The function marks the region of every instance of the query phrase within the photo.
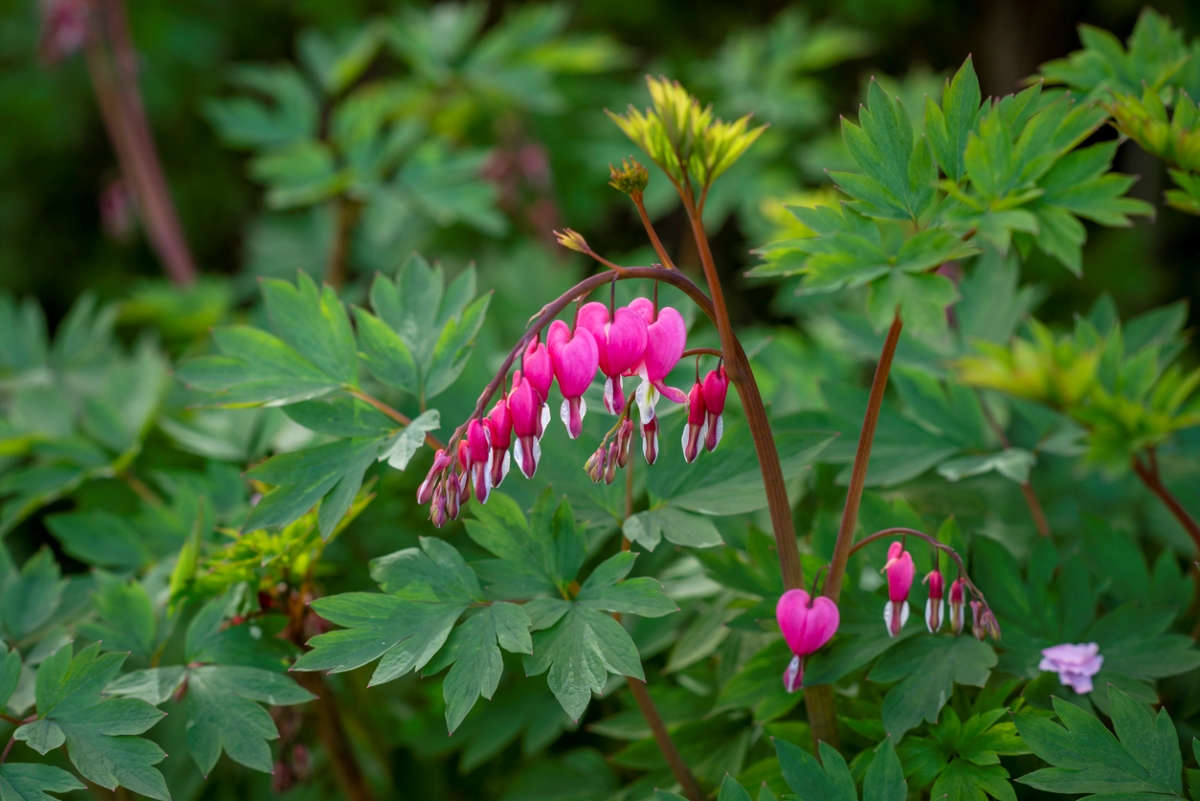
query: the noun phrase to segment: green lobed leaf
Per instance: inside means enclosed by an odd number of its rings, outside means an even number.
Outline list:
[[[87,788],[66,770],[49,765],[6,762],[0,765],[0,800],[5,801],[55,801],[48,793],[62,793]]]
[[[792,791],[803,801],[859,801],[854,781],[844,759],[836,749],[824,742],[819,744],[820,762],[816,757],[793,744],[778,738],[772,738],[784,780]]]

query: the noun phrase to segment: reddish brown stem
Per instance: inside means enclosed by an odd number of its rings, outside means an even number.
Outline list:
[[[871,387],[866,411],[853,465],[845,505],[823,594],[836,603],[840,595],[847,560],[851,550],[874,437],[891,366],[903,324],[898,309],[887,334]]]
[[[1200,553],[1200,525],[1162,482],[1158,467],[1156,455],[1153,449],[1147,449],[1148,465],[1143,463],[1140,457],[1136,455],[1132,458],[1132,469],[1146,487],[1160,499],[1189,535]]]
[[[105,25],[93,27],[88,38],[87,59],[98,103],[124,176],[132,183],[149,240],[171,280],[182,287],[196,281],[197,271],[164,176],[154,139],[146,116],[137,74],[137,56],[130,33],[128,19],[123,0],[104,0],[98,5]],[[105,31],[111,48],[111,55],[103,42]]]
[[[388,405],[361,390],[349,387],[346,392],[353,397],[363,401],[387,416],[405,426],[412,422],[410,418]],[[425,441],[428,446],[436,450],[444,447],[443,443],[431,433],[426,433]]]
[[[627,677],[627,683],[660,748],[676,780],[681,786],[684,795],[691,801],[705,801],[706,796],[676,748],[664,722],[646,688],[645,683],[635,678]]]
[[[703,347],[686,349],[681,355],[681,359],[701,355],[707,355],[720,358],[724,358],[724,354],[718,349]]]
[[[664,247],[648,215],[643,202],[643,195],[639,192],[631,196],[639,214],[641,220],[654,249],[664,267],[671,269],[677,269]]]
[[[299,684],[318,697],[314,702],[318,733],[338,784],[348,801],[373,801],[375,795],[362,772],[345,727],[336,696],[321,673],[291,673]]]
[[[335,229],[326,271],[326,282],[335,289],[340,289],[345,285],[347,274],[347,264],[354,228],[361,207],[355,202],[345,198],[339,198],[335,203]]]
[[[791,507],[774,438],[762,399],[747,356],[733,332],[721,285],[701,215],[696,207],[689,187],[682,187],[679,192],[689,219],[712,300],[713,316],[720,338],[722,352],[726,354],[726,371],[740,397],[760,463],[784,586],[787,590],[803,588],[804,582]]]

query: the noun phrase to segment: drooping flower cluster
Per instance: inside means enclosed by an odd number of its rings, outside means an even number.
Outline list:
[[[903,542],[897,539],[889,547],[887,560],[881,571],[886,574],[889,599],[884,609],[884,620],[890,637],[898,636],[909,617],[908,595],[914,579],[914,567],[911,554],[905,550]],[[950,628],[954,635],[962,634],[965,624],[965,609],[968,590],[976,597],[970,602],[973,618],[972,634],[981,641],[989,635],[998,642],[1002,638],[999,623],[979,592],[966,578],[960,576],[951,585],[949,594]],[[940,629],[945,619],[945,588],[943,575],[936,566],[922,581],[930,586],[925,612],[925,621],[929,632],[934,633]]]
[[[457,459],[442,449],[436,453],[433,466],[418,491],[418,502],[431,504],[431,519],[437,527],[454,518],[472,490],[481,504],[504,479],[513,461],[527,479],[534,476],[541,454],[540,441],[550,423],[550,391],[556,382],[562,397],[559,415],[571,439],[579,438],[588,409],[584,396],[598,374],[604,375],[603,402],[605,410],[619,418],[584,467],[593,481],[613,482],[617,468],[628,464],[634,430],[632,408],[637,407],[643,453],[649,465],[657,461],[659,428],[656,407],[660,397],[688,406],[688,422],[683,438],[685,460],[694,461],[701,441],[709,452],[715,449],[723,431],[722,417],[729,381],[722,365],[694,385],[690,395],[664,382],[685,352],[686,324],[678,311],[642,297],[619,309],[593,301],[578,308],[573,325],[557,319],[548,326],[544,345],[536,334],[521,353],[521,367],[512,373],[510,389],[501,381],[501,396],[486,417],[472,419],[450,440]],[[629,377],[641,378],[633,397],[627,399],[622,381]]]

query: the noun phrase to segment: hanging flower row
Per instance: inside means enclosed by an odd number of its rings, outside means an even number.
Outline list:
[[[660,397],[687,407],[688,419],[681,442],[685,460],[690,463],[698,456],[701,445],[710,452],[717,447],[724,429],[722,417],[729,383],[723,364],[697,380],[688,394],[664,382],[686,352],[686,323],[677,308],[658,307],[657,299],[637,298],[624,308],[593,301],[577,307],[573,325],[556,319],[547,328],[545,344],[536,332],[521,353],[521,367],[500,379],[501,395],[489,413],[469,419],[464,436],[453,438],[447,448],[438,450],[431,469],[417,491],[418,503],[431,503],[431,519],[438,528],[455,518],[471,492],[480,503],[486,503],[492,489],[502,483],[513,462],[526,478],[534,477],[541,454],[540,442],[551,421],[550,394],[556,381],[562,398],[558,414],[571,440],[579,437],[588,408],[584,396],[598,374],[604,375],[603,404],[605,411],[619,418],[583,467],[594,481],[613,482],[617,468],[627,466],[634,431],[633,406],[637,408],[643,454],[648,464],[654,464],[659,454],[659,426],[656,407]],[[641,378],[635,392],[627,400],[622,380],[629,377]]]

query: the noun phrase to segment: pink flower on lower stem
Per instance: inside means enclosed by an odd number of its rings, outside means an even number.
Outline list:
[[[895,541],[889,547],[888,558],[882,571],[886,573],[888,587],[889,601],[884,610],[884,617],[889,635],[893,637],[897,636],[907,621],[909,614],[909,607],[907,599],[914,577],[915,570],[911,554],[904,550],[902,541]]]
[[[645,354],[648,336],[646,322],[638,313],[626,307],[617,309],[610,319],[609,308],[601,302],[590,302],[580,309],[577,325],[586,329],[592,334],[597,346],[599,371],[606,376],[603,398],[606,410],[613,414],[619,414],[625,406],[625,400],[622,384],[622,375],[636,367]]]
[[[490,487],[494,488],[500,485],[510,469],[510,456],[509,449],[512,444],[512,433],[513,427],[511,413],[506,394],[496,403],[488,417],[482,422],[487,431],[491,450],[489,464]]]
[[[777,620],[784,638],[794,655],[783,675],[783,683],[789,694],[803,686],[804,659],[824,646],[836,632],[840,622],[839,610],[834,602],[823,596],[812,599],[807,591],[793,588],[782,595],[776,607]]]
[[[1039,664],[1039,670],[1057,672],[1063,686],[1069,686],[1078,694],[1086,694],[1093,690],[1092,678],[1100,671],[1105,658],[1098,653],[1098,643],[1080,644],[1065,643],[1041,650],[1043,658]]]
[[[540,419],[542,402],[530,382],[517,371],[514,375],[514,387],[508,398],[508,405],[512,418],[513,431],[516,435],[514,454],[519,468],[526,478],[532,478],[537,468],[537,461],[540,456],[540,445],[537,439],[538,424]]]
[[[418,504],[428,503],[434,495],[436,483],[440,474],[452,463],[453,459],[444,448],[436,451],[433,463],[425,479],[419,486],[417,493]]]
[[[577,326],[573,332],[564,321],[555,321],[550,327],[547,338],[547,344],[552,359],[554,371],[564,398],[560,414],[570,437],[575,440],[582,431],[582,421],[586,413],[586,404],[582,397],[594,378],[599,366],[599,353],[594,337],[586,328]]]
[[[723,435],[723,420],[722,415],[726,400],[729,382],[724,366],[721,365],[706,376],[703,383],[703,389],[707,418],[707,427],[705,439],[705,448],[710,452],[714,451]]]
[[[944,616],[944,579],[939,570],[935,568],[923,579],[923,583],[928,583],[929,591],[925,617],[928,630],[933,634],[940,629]]]

